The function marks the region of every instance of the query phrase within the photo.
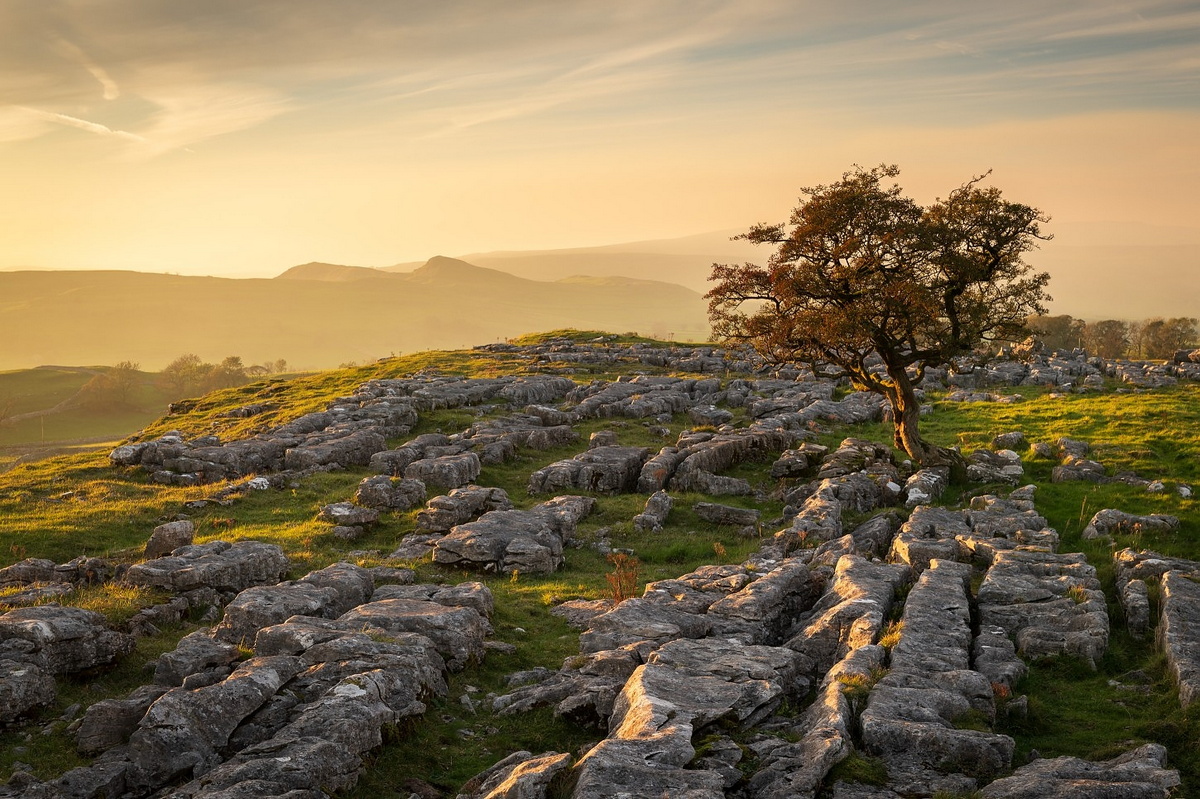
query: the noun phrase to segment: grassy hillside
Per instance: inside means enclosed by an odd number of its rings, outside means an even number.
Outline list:
[[[20,461],[83,449],[96,448],[123,438],[160,417],[167,407],[168,398],[156,383],[154,373],[137,372],[136,382],[123,402],[96,407],[84,404],[80,392],[92,379],[109,371],[110,367],[76,367],[44,366],[39,368],[0,372],[0,471]]]
[[[1038,509],[1062,535],[1062,551],[1084,551],[1103,577],[1114,625],[1112,647],[1095,673],[1071,660],[1042,661],[1020,689],[1032,700],[1029,718],[1001,729],[1018,739],[1018,762],[1034,748],[1046,757],[1064,754],[1105,758],[1137,741],[1160,741],[1169,747],[1173,766],[1183,770],[1186,790],[1200,792],[1200,715],[1179,710],[1161,659],[1150,641],[1136,641],[1123,632],[1114,595],[1109,546],[1082,541],[1080,531],[1094,511],[1103,507],[1178,515],[1184,526],[1174,537],[1126,536],[1117,542],[1200,559],[1200,509],[1174,492],[1154,494],[1123,484],[1050,483],[1051,461],[1025,456],[1026,479],[1038,485]],[[423,720],[388,744],[350,797],[408,797],[403,780],[418,777],[452,796],[466,779],[516,749],[573,751],[603,735],[553,718],[545,711],[514,717],[469,712],[457,699],[468,690],[503,692],[505,674],[541,665],[554,669],[578,650],[578,635],[547,611],[562,599],[607,597],[610,563],[588,547],[568,550],[566,567],[554,575],[470,575],[424,562],[410,563],[422,581],[449,582],[481,578],[496,595],[495,639],[517,645],[517,654],[490,654],[485,663],[452,677],[450,697],[433,704]],[[1019,428],[1033,442],[1069,435],[1092,441],[1103,463],[1174,483],[1200,484],[1200,386],[1185,386],[1135,394],[1093,394],[1051,398],[1045,389],[1023,389],[1027,400],[1016,405],[935,403],[922,428],[939,445],[981,446],[996,434]],[[141,472],[112,469],[101,452],[50,459],[0,474],[0,564],[33,555],[63,561],[80,554],[102,554],[133,561],[154,525],[178,512],[183,503],[206,496],[213,487],[176,488],[154,484]],[[317,409],[370,378],[400,376],[423,370],[474,376],[520,373],[531,363],[515,354],[456,351],[424,353],[282,381],[266,381],[207,395],[180,414],[154,421],[143,436],[179,429],[188,435],[214,431],[229,440]],[[347,556],[349,549],[378,553],[354,556],[363,565],[376,565],[414,525],[415,512],[390,514],[363,539],[347,545],[315,518],[320,505],[349,498],[365,470],[355,469],[309,477],[295,490],[254,492],[226,507],[212,505],[194,514],[199,538],[254,538],[280,544],[291,556],[293,578]],[[640,583],[680,575],[706,563],[738,562],[761,543],[700,521],[689,509],[701,495],[679,495],[666,531],[650,538],[635,533],[628,521],[645,502],[641,495],[598,496],[598,511],[580,526],[585,543],[605,533],[615,546],[634,550],[641,563]],[[123,695],[140,682],[140,666],[197,625],[186,625],[140,641],[138,652],[113,673],[64,690],[56,707],[43,715],[52,719],[71,703]],[[65,732],[25,737],[20,733],[0,734],[0,778],[20,759],[45,776],[80,763]],[[524,491],[529,472],[579,451],[581,444],[541,452],[525,451],[505,465],[485,467],[478,483],[503,487],[520,508],[537,502]],[[615,429],[620,443],[657,448],[690,425],[683,413],[670,420],[667,440],[636,420],[594,420],[578,426],[584,438],[595,429]],[[96,589],[70,600],[102,611],[118,622],[140,606],[162,600],[150,593]],[[474,408],[425,413],[414,433],[461,430],[478,419]],[[820,441],[833,446],[848,435],[890,443],[890,428],[874,424],[824,430]],[[1145,672],[1154,692],[1133,702],[1109,681],[1135,671]],[[219,412],[270,397],[276,410],[247,420],[222,418]],[[633,368],[573,365],[577,382],[612,378]],[[769,492],[768,461],[740,466],[736,472]],[[997,487],[976,487],[942,498],[951,505]],[[761,503],[766,519],[781,514],[778,500]],[[723,503],[751,505],[750,499],[719,498]],[[603,336],[594,331],[575,335],[587,341]],[[733,424],[748,422],[740,409]],[[638,363],[636,371],[661,371]]]

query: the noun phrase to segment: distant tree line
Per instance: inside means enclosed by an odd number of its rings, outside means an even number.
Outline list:
[[[97,374],[84,384],[74,398],[76,404],[82,407],[97,410],[107,410],[131,407],[133,403],[133,394],[143,376],[139,369],[140,364],[130,361],[121,361],[103,372]]]
[[[1067,350],[1083,348],[1093,355],[1108,358],[1170,359],[1177,350],[1193,348],[1200,345],[1197,318],[1185,317],[1164,319],[1156,318],[1132,322],[1111,319],[1089,322],[1066,315],[1029,317],[1028,325],[1048,349]]]
[[[247,369],[240,356],[228,356],[219,363],[214,364],[205,362],[197,355],[190,353],[180,356],[167,365],[158,376],[159,386],[168,394],[168,398],[173,399],[205,393],[209,391],[241,385],[249,381]]]
[[[214,390],[242,385],[256,377],[287,372],[289,368],[287,361],[282,359],[254,365],[245,365],[240,356],[228,356],[218,363],[206,363],[197,355],[190,353],[180,356],[167,365],[158,376],[158,384],[170,400],[206,393]]]
[[[214,390],[242,385],[254,378],[289,371],[289,366],[285,358],[247,366],[239,356],[228,356],[218,363],[206,363],[197,355],[189,353],[180,356],[170,363],[155,377],[140,371],[140,364],[130,361],[122,361],[95,374],[80,390],[74,399],[74,405],[93,410],[116,410],[135,407],[138,400],[136,389],[152,381],[167,401],[198,395]],[[0,407],[0,420],[4,417],[4,407]]]

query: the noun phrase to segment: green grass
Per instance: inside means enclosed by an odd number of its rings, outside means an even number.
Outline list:
[[[1112,471],[1132,470],[1148,478],[1187,482],[1200,480],[1200,385],[1182,384],[1176,387],[1143,392],[1070,395],[1052,399],[1044,389],[1022,402],[1011,404],[933,402],[934,412],[921,421],[922,432],[936,444],[961,446],[964,452],[986,445],[995,434],[1017,430],[1024,432],[1028,441],[1053,441],[1062,435],[1091,442],[1092,456]]]
[[[155,382],[155,374],[137,372],[138,383],[132,388],[125,405],[101,409],[72,406],[71,401],[80,389],[96,375],[108,371],[109,367],[74,368],[70,367],[39,367],[32,369],[0,372],[0,417],[57,409],[55,412],[36,417],[16,420],[0,418],[0,447],[50,444],[102,438],[121,438],[160,417],[167,408],[167,397]]]
[[[1044,757],[1068,755],[1097,760],[1112,758],[1142,743],[1157,742],[1168,746],[1171,767],[1180,769],[1186,796],[1200,784],[1200,751],[1196,751],[1200,735],[1200,712],[1182,709],[1161,655],[1154,651],[1151,640],[1136,641],[1117,627],[1107,652],[1095,672],[1075,658],[1054,658],[1033,662],[1029,676],[1015,687],[1014,693],[1029,695],[1029,718],[1000,720],[996,730],[1012,735],[1018,743],[1014,762],[1023,762],[1034,749]]]
[[[41,368],[4,371],[0,372],[0,400],[10,406],[6,409],[13,414],[21,414],[49,408],[74,396],[82,386],[93,377],[92,370],[81,368],[39,367]]]
[[[882,786],[887,783],[888,775],[885,763],[880,759],[855,751],[833,767],[826,780],[827,784],[831,785],[839,781],[878,786]]]
[[[178,511],[185,502],[203,497],[210,489],[166,487],[149,482],[145,474],[111,469],[104,453],[91,453],[82,455],[59,457],[17,467],[0,477],[0,560],[6,565],[28,556],[45,557],[62,563],[79,555],[124,557],[144,543],[153,527]]]
[[[525,346],[541,344],[554,339],[565,339],[578,343],[602,343],[614,345],[623,345],[641,343],[667,347],[674,346],[702,346],[703,343],[688,344],[651,338],[634,333],[614,334],[602,331],[567,328],[549,331],[527,334],[510,339],[508,343]]]
[[[161,417],[166,408],[165,404],[151,410],[127,409],[107,410],[73,409],[40,417],[21,420],[3,428],[2,442],[4,446],[17,447],[24,445],[52,446],[60,442],[76,442],[101,440],[116,441]]]

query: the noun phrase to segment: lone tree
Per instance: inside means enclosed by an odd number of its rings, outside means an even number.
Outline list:
[[[963,466],[959,453],[923,441],[918,428],[920,404],[914,390],[930,367],[947,365],[988,341],[1014,341],[1024,337],[1026,317],[1045,313],[1047,273],[1034,273],[1022,256],[1048,237],[1039,229],[1048,219],[1039,209],[1005,200],[998,188],[980,186],[985,175],[971,180],[926,208],[917,204],[896,185],[882,184],[900,173],[898,167],[883,165],[870,169],[856,167],[836,183],[807,188],[787,224],[756,226],[737,238],[778,247],[765,266],[714,264],[711,279],[716,285],[707,294],[714,333],[723,339],[748,343],[771,362],[803,362],[849,378],[855,387],[884,395],[893,410],[895,444],[923,466]]]

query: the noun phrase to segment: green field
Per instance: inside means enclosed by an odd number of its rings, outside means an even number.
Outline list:
[[[37,368],[0,372],[0,471],[51,456],[106,449],[163,416],[172,397],[161,384],[157,373],[136,372],[128,395],[122,401],[98,404],[85,401],[81,391],[94,377],[112,372],[108,366],[86,367],[43,366]]]
[[[1051,462],[1025,455],[1026,480],[1038,484],[1037,508],[1062,535],[1062,551],[1084,551],[1098,569],[1111,604],[1112,646],[1097,672],[1068,659],[1038,662],[1019,691],[1030,695],[1029,719],[1002,723],[998,729],[1016,737],[1020,759],[1035,749],[1043,756],[1109,757],[1141,741],[1161,741],[1184,776],[1185,790],[1200,793],[1200,717],[1181,710],[1153,642],[1132,640],[1124,631],[1113,591],[1110,545],[1083,541],[1079,531],[1099,508],[1175,514],[1184,522],[1173,537],[1120,536],[1113,546],[1136,546],[1200,560],[1200,509],[1171,489],[1200,483],[1200,386],[1188,385],[1148,392],[1085,394],[1052,399],[1044,390],[1023,390],[1027,399],[1014,405],[949,403],[933,398],[933,413],[922,422],[926,437],[941,445],[982,446],[998,433],[1021,429],[1031,443],[1072,435],[1094,443],[1094,456],[1110,467],[1165,481],[1169,490],[1155,495],[1124,484],[1050,483]],[[578,635],[547,611],[562,599],[608,597],[610,562],[585,546],[568,550],[566,568],[553,575],[469,575],[423,562],[411,563],[421,581],[450,582],[480,578],[496,594],[495,639],[517,645],[516,655],[490,654],[485,663],[453,676],[450,697],[433,703],[425,718],[387,743],[350,797],[408,797],[402,780],[418,777],[453,795],[465,780],[516,749],[572,751],[603,736],[603,731],[572,726],[543,712],[514,718],[470,712],[456,700],[468,687],[502,694],[506,674],[539,665],[554,669],[578,650]],[[35,555],[62,562],[83,553],[134,561],[153,527],[211,489],[154,485],[141,471],[112,469],[103,453],[92,452],[25,463],[0,476],[0,564]],[[229,440],[317,409],[368,379],[434,369],[447,374],[493,375],[520,371],[529,363],[511,354],[461,351],[414,355],[282,381],[265,381],[206,395],[184,412],[149,424],[146,437],[177,428],[189,435],[214,431]],[[313,476],[289,491],[252,492],[228,507],[211,506],[194,514],[199,538],[253,538],[277,543],[291,555],[293,578],[342,558],[349,549],[388,553],[414,526],[415,512],[393,514],[352,545],[335,539],[315,516],[321,504],[348,499],[367,470],[355,469]],[[702,495],[678,496],[666,531],[651,537],[636,533],[628,520],[641,509],[644,496],[597,496],[597,511],[580,526],[580,540],[607,535],[615,546],[632,548],[640,561],[640,582],[681,575],[704,563],[739,562],[762,543],[701,522],[689,509]],[[142,641],[133,659],[111,674],[62,692],[57,706],[42,715],[51,719],[73,702],[122,696],[138,683],[140,666],[197,625],[191,623]],[[47,777],[81,762],[62,731],[26,741],[20,731],[0,734],[0,778],[19,759]],[[573,445],[549,451],[527,451],[502,466],[487,466],[477,483],[503,487],[520,508],[539,502],[524,491],[529,472],[580,450]],[[654,436],[639,420],[600,420],[579,425],[581,436],[602,428],[615,430],[620,443],[658,448],[691,424],[682,413],[669,422],[671,437]],[[107,612],[116,624],[158,596],[97,589],[71,600]],[[414,433],[460,430],[477,420],[474,409],[426,413]],[[822,442],[834,445],[848,435],[890,443],[891,428],[876,424],[824,430]],[[1110,682],[1133,672],[1143,672],[1153,688],[1151,696],[1134,701]],[[278,406],[271,414],[249,419],[222,419],[220,411],[268,398]],[[769,493],[775,486],[765,461],[736,470]],[[950,506],[1001,487],[971,486],[942,498]],[[612,378],[616,370],[581,366],[577,381]],[[782,505],[773,499],[761,505],[766,519],[778,516]],[[368,556],[358,562],[375,566],[383,560]],[[738,410],[734,424],[748,423]]]

